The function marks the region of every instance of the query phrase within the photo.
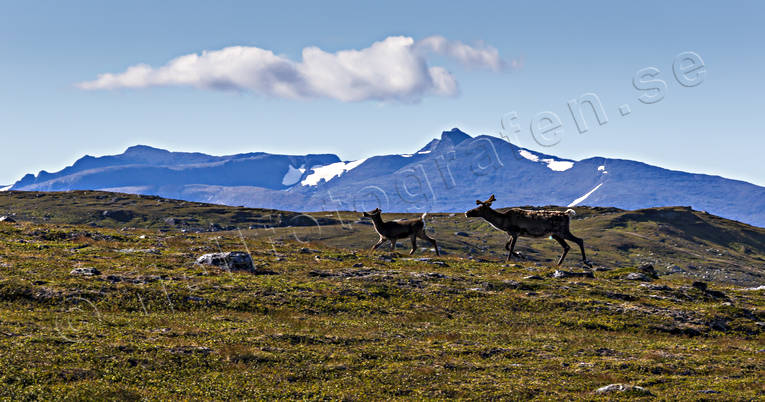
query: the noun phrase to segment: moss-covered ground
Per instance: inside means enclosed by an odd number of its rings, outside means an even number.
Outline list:
[[[289,227],[195,233],[171,229],[104,227],[20,220],[16,224],[0,223],[0,398],[16,400],[55,399],[347,399],[351,400],[432,399],[590,400],[623,398],[679,400],[756,400],[765,398],[765,336],[765,291],[750,289],[757,284],[764,239],[760,230],[681,208],[638,212],[582,210],[571,231],[583,233],[595,263],[594,278],[554,278],[555,269],[582,273],[577,250],[572,250],[563,268],[551,265],[560,252],[552,240],[524,240],[518,247],[529,259],[504,263],[501,248],[504,239],[481,222],[437,213],[427,223],[447,251],[441,258],[424,249],[409,258],[407,250],[367,252],[376,238],[370,225],[356,223],[357,214],[344,213],[334,217],[348,225]],[[201,253],[249,250],[258,271],[236,272],[194,263]],[[653,261],[660,278],[644,282],[624,279],[641,264]],[[597,388],[614,383],[641,386],[651,393],[595,394]],[[738,231],[734,241],[700,232],[706,224]],[[691,285],[718,264],[732,269],[707,279],[707,289]],[[96,268],[100,275],[72,275],[74,268]],[[675,262],[684,272],[668,271],[664,265]]]

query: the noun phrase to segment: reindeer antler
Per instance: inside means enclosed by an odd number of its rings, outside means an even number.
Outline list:
[[[494,195],[492,194],[488,200],[484,201],[476,200],[476,204],[478,205],[482,205],[491,206],[491,205],[496,199]]]

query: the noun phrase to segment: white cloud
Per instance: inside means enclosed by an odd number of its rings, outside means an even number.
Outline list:
[[[495,71],[501,70],[505,67],[505,63],[500,56],[497,49],[480,42],[475,46],[467,45],[459,41],[451,41],[441,36],[432,36],[421,40],[416,43],[416,48],[421,51],[426,52],[431,52],[444,55],[454,59],[466,66],[476,68],[488,68]]]
[[[430,53],[438,53],[454,59],[469,67],[487,68],[496,71],[504,65],[496,49],[484,45],[473,47],[435,35],[417,42],[408,36],[389,37],[361,50],[344,50],[332,53],[313,47],[303,48],[302,61],[297,62],[268,50],[255,47],[236,46],[177,57],[163,66],[155,68],[145,64],[136,64],[117,74],[100,74],[96,80],[78,83],[79,88],[90,90],[171,86],[188,86],[202,89],[233,90],[247,91],[273,97],[294,99],[329,98],[347,102],[373,100],[417,101],[428,95],[453,96],[458,93],[458,85],[453,75],[441,66],[428,66],[427,57]]]

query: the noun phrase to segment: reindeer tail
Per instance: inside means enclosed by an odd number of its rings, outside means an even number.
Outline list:
[[[572,217],[576,215],[576,212],[572,209],[567,209],[564,213],[570,217]]]

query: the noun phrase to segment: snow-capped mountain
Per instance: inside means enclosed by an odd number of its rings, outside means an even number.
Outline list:
[[[471,137],[455,127],[412,154],[383,155],[355,161],[343,161],[334,154],[296,156],[253,153],[226,156],[212,156],[199,153],[179,153],[143,146],[132,147],[120,155],[97,157],[85,156],[72,166],[55,173],[41,172],[36,176],[28,174],[9,189],[35,191],[102,190],[155,195],[171,198],[234,205],[306,211],[333,210],[361,210],[379,207],[385,211],[429,211],[462,212],[494,192],[498,206],[533,205],[575,205],[610,206],[627,209],[677,205],[685,205],[714,214],[765,227],[765,188],[745,182],[714,176],[669,170],[635,161],[595,157],[577,161],[564,159],[520,148],[494,136]]]

